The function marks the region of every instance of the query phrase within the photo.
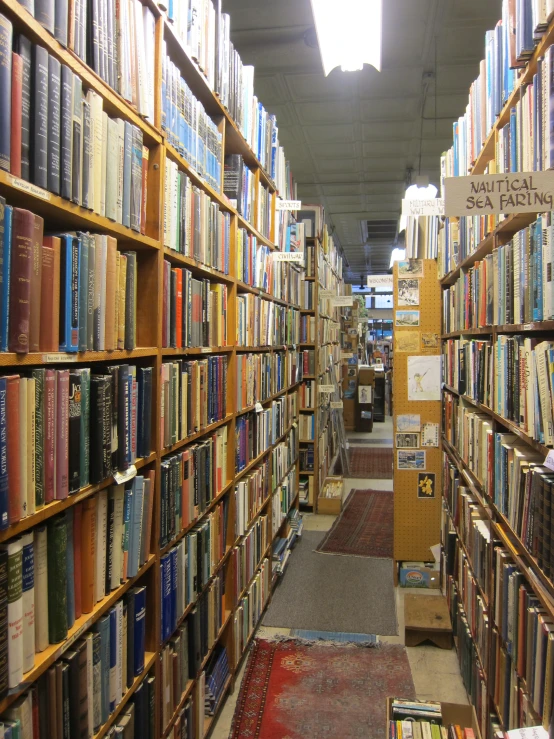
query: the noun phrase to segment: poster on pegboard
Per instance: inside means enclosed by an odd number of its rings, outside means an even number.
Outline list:
[[[441,384],[441,302],[440,285],[437,278],[437,266],[435,260],[412,260],[395,264],[393,272],[395,318],[400,314],[394,325],[395,345],[409,350],[395,352],[393,379],[394,415],[393,438],[395,442],[394,468],[394,560],[432,560],[430,547],[440,542],[441,447],[433,444],[441,422],[440,388]],[[407,279],[418,281],[418,324],[416,329],[405,313],[411,310],[405,306],[408,285],[401,282]],[[419,448],[407,447],[405,434],[421,432],[425,427],[426,435],[418,434]],[[415,331],[419,332],[420,342],[415,342],[412,338]],[[403,295],[399,297],[399,276]],[[403,333],[412,335],[404,338]]]

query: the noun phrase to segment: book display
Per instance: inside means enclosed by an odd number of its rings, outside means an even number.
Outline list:
[[[338,453],[337,434],[330,413],[330,402],[341,402],[340,331],[341,304],[352,304],[352,297],[344,297],[344,283],[342,277],[342,259],[324,221],[324,209],[320,206],[303,206],[303,210],[297,213],[298,224],[301,228],[300,234],[303,238],[305,273],[300,292],[302,303],[300,333],[300,345],[303,365],[303,380],[299,389],[300,407],[300,477],[301,503],[317,511],[317,501],[327,476],[333,468]]]
[[[0,368],[0,515],[0,720],[6,728],[18,721],[24,737],[38,724],[41,735],[78,737],[133,736],[138,725],[146,739],[202,739],[210,729],[271,594],[285,556],[302,529],[299,507],[302,380],[314,384],[316,469],[330,467],[334,437],[318,404],[317,382],[324,382],[334,344],[331,309],[317,290],[341,291],[341,263],[321,221],[311,234],[313,307],[312,357],[302,343],[304,270],[295,258],[279,259],[279,254],[304,251],[303,225],[276,203],[296,197],[296,187],[279,141],[277,122],[254,97],[254,67],[244,66],[230,41],[230,20],[217,2],[197,1],[198,23],[189,24],[180,7],[137,0],[39,3],[0,0],[1,110],[0,119]]]
[[[520,212],[521,201],[505,202],[503,213],[447,218],[439,239],[439,270],[442,285],[443,423],[443,501],[442,520],[443,576],[466,689],[474,706],[482,735],[540,725],[549,730],[552,718],[554,598],[553,540],[551,508],[553,474],[548,458],[554,445],[552,361],[552,238],[551,203],[533,202],[534,212]],[[537,4],[523,10],[523,4],[504,2],[503,20],[486,36],[487,57],[471,90],[466,116],[454,125],[454,147],[442,157],[444,177],[488,174],[537,173],[552,167],[550,109],[554,26]]]

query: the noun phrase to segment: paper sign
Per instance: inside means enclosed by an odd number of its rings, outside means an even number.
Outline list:
[[[277,197],[276,204],[276,211],[294,211],[301,210],[302,206],[301,201],[293,200],[282,200]]]
[[[33,184],[12,176],[10,175],[8,178],[12,186],[20,190],[47,201],[51,201],[51,196],[49,192]]]
[[[393,279],[392,275],[385,274],[387,275],[369,275],[367,278],[367,288],[378,287],[387,287],[391,289],[393,288]]]
[[[280,262],[291,262],[304,264],[304,257],[303,253],[299,252],[281,252],[277,251],[273,253],[273,257],[274,261]]]
[[[330,323],[330,327],[333,329],[339,329],[340,327],[340,323],[332,321]]]
[[[135,465],[131,465],[126,471],[122,472],[118,472],[114,473],[114,479],[117,484],[122,484],[134,478],[137,474],[137,470]]]
[[[402,201],[402,215],[408,217],[431,216],[443,216],[445,209],[445,203],[444,199],[438,198],[431,198],[422,200],[404,199]]]
[[[344,360],[352,359],[354,356],[354,354],[350,352],[341,352],[341,359]]]
[[[447,216],[466,216],[511,213],[532,213],[552,210],[554,206],[554,170],[528,173],[513,173],[504,175],[483,175],[464,177],[445,178],[445,212]]]
[[[255,405],[255,411],[258,413],[263,412],[263,407],[260,402],[257,402]]]
[[[350,328],[352,329],[348,329],[348,335],[351,336],[357,336],[358,334],[358,329],[354,328]]]
[[[544,463],[544,466],[550,468],[548,469],[554,470],[554,450],[550,450],[548,454]]]
[[[347,307],[353,305],[353,296],[336,296],[331,299],[333,306],[342,306]]]
[[[320,290],[319,293],[319,297],[323,299],[327,299],[332,298],[336,296],[335,292],[331,290]]]
[[[47,354],[43,354],[42,359],[43,363],[52,363],[73,362],[77,362],[77,354],[69,353],[49,353]]]
[[[334,385],[326,385],[320,384],[318,387],[318,392],[321,393],[334,393],[335,389]]]
[[[343,410],[343,402],[341,401],[331,401],[330,405],[331,409]]]

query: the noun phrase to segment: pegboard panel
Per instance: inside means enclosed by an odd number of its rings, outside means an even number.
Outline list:
[[[430,547],[440,542],[440,518],[442,487],[441,447],[421,447],[421,435],[420,446],[415,451],[425,451],[425,470],[399,470],[396,440],[398,415],[419,414],[421,423],[434,423],[439,425],[439,442],[440,446],[441,401],[408,401],[408,357],[441,355],[440,333],[441,329],[441,291],[437,276],[437,265],[435,260],[423,260],[423,277],[419,278],[419,306],[398,306],[398,262],[394,266],[394,370],[393,375],[394,409],[393,423],[394,465],[394,560],[432,560]],[[418,481],[420,472],[434,473],[435,477],[434,498],[418,498]],[[419,327],[396,327],[396,314],[397,310],[419,310]],[[414,331],[419,333],[419,350],[399,351],[402,334],[411,333],[413,338]],[[436,346],[427,346],[429,335],[436,335]]]

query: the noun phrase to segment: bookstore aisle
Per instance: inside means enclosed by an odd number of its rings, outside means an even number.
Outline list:
[[[468,699],[460,674],[458,658],[455,649],[447,650],[438,648],[430,644],[424,644],[419,646],[406,648],[412,679],[414,684],[416,697],[421,700],[429,700],[467,705]],[[348,436],[349,446],[359,448],[392,448],[393,422],[391,417],[387,416],[384,423],[375,424],[372,433],[356,432],[349,432]],[[234,693],[228,695],[211,735],[212,739],[229,739],[233,717],[239,696],[240,688],[248,662],[246,658],[238,675]],[[396,586],[395,593],[398,636],[378,636],[378,642],[389,644],[404,644],[404,599],[405,589]],[[393,492],[393,479],[345,479],[345,488],[344,499],[355,489],[371,489]],[[322,536],[330,529],[336,516],[304,514],[304,532],[321,532]],[[291,629],[261,625],[258,629],[256,636],[267,639],[291,635]],[[425,595],[434,594],[440,597],[440,591],[424,590]],[[288,575],[286,570],[282,582],[278,587],[282,587]],[[378,734],[368,733],[366,739],[370,739]],[[352,609],[356,609],[356,604],[352,604]],[[392,580],[392,567],[389,574]],[[379,598],[378,590],[374,595]],[[291,559],[295,557],[294,550]]]

